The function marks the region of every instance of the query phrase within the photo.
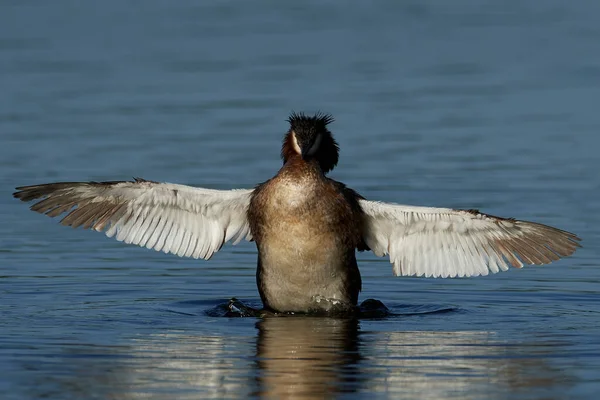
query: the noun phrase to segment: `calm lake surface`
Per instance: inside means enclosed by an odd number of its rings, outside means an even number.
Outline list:
[[[266,1],[30,1],[2,1],[0,16],[0,399],[271,398],[586,399],[600,393],[600,50],[600,1],[383,1],[374,2],[308,1],[301,4]],[[389,260],[359,253],[364,288],[360,299],[379,298],[397,315],[383,319],[273,318],[213,318],[206,312],[234,296],[254,306],[260,303],[255,283],[256,250],[252,243],[224,247],[211,261],[183,259],[117,243],[97,233],[62,227],[54,220],[33,213],[10,196],[15,186],[55,181],[150,179],[221,189],[252,186],[271,177],[280,168],[279,149],[289,111],[330,111],[338,121],[330,126],[341,146],[341,162],[332,175],[371,199],[419,205],[477,208],[492,214],[542,222],[579,234],[584,247],[568,259],[543,267],[531,267],[482,278],[445,280],[393,277]]]

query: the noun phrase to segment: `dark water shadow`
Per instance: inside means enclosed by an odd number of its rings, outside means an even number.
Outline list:
[[[412,316],[421,316],[431,314],[439,314],[465,311],[457,307],[447,305],[425,304],[402,304],[394,305],[389,308],[380,301],[373,299],[364,300],[354,311],[342,310],[338,312],[280,313],[275,313],[268,311],[262,309],[260,303],[246,303],[234,298],[226,302],[220,302],[207,309],[203,310],[203,314],[212,317],[241,318],[248,317],[255,318],[259,318],[271,316],[288,317],[299,316],[322,317],[352,317],[360,319],[383,319]],[[207,305],[207,302],[193,302],[187,302],[177,303],[178,308],[184,307]],[[186,312],[169,309],[168,311],[185,315],[198,315],[194,313],[190,314]]]
[[[466,310],[455,306],[446,305],[430,304],[399,304],[397,305],[390,305],[391,312],[389,316],[394,316],[398,317],[405,316],[420,316],[432,314],[459,313],[467,312]]]

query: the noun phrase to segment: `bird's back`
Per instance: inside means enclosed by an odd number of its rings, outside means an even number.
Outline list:
[[[335,303],[342,306],[356,306],[361,284],[360,275],[356,264],[355,251],[362,241],[362,216],[357,195],[339,183],[325,177],[315,165],[298,160],[285,165],[274,178],[257,187],[251,200],[248,216],[253,236],[259,251],[257,282],[264,306],[275,310],[296,311],[327,310]]]

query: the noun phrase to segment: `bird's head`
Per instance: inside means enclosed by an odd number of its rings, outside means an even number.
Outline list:
[[[333,121],[333,117],[328,114],[318,113],[313,116],[308,116],[302,113],[295,113],[293,112],[287,120],[290,124],[290,128],[284,138],[281,154],[284,164],[290,159],[298,156],[307,161],[315,160],[319,165],[324,174],[333,169],[337,164],[339,156],[339,146],[326,126]]]

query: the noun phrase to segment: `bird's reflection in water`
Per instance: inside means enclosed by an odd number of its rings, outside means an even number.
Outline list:
[[[345,393],[376,394],[394,398],[474,398],[511,398],[534,394],[538,398],[564,398],[575,378],[561,367],[568,350],[564,343],[550,342],[529,335],[528,342],[500,337],[494,333],[477,331],[437,332],[414,331],[385,332],[386,322],[312,317],[267,317],[255,323],[259,334],[255,338],[251,326],[225,322],[238,332],[218,332],[222,325],[214,333],[199,335],[186,331],[141,335],[121,341],[118,345],[108,346],[64,343],[59,352],[43,356],[36,352],[19,360],[37,371],[30,388],[32,397],[41,397],[50,393],[61,393],[62,397],[127,399],[142,398],[158,399],[169,398],[185,399],[208,398],[216,399],[249,397],[291,399],[333,398]],[[377,327],[375,331],[365,330],[364,325]]]
[[[309,317],[271,317],[262,319],[257,325],[259,332],[257,341],[258,395],[268,398],[308,399],[317,398],[330,398],[341,392],[355,391],[359,373],[354,368],[359,360],[358,341],[358,319],[344,319]]]
[[[377,332],[371,341],[363,337],[363,364],[360,369],[362,375],[369,377],[364,391],[389,393],[392,398],[429,398],[433,399],[446,398],[468,399],[491,398],[510,398],[531,397],[553,399],[563,398],[566,390],[572,385],[573,377],[554,363],[565,354],[564,343],[536,342],[526,343],[499,337],[495,332],[468,331],[438,332],[425,331]]]

